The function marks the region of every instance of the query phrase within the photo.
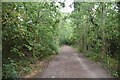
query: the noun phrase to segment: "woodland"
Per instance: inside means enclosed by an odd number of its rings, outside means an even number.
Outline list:
[[[54,56],[58,54],[59,50],[62,45],[68,45],[76,48],[86,56],[95,61],[97,61],[104,65],[105,69],[109,71],[110,71],[111,75],[115,77],[119,77],[120,75],[120,2],[73,2],[74,7],[74,11],[70,13],[64,13],[60,12],[59,8],[65,7],[65,4],[61,2],[58,2],[60,5],[59,6],[55,4],[56,2],[2,2],[2,77],[5,78],[17,78],[29,72],[31,69],[30,65],[36,63],[36,61],[41,61],[49,57],[54,55]]]

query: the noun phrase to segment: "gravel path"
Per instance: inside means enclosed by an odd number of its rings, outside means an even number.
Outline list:
[[[91,60],[84,56],[80,53],[72,48],[73,47],[67,46],[66,45],[62,47],[62,49],[56,57],[49,63],[48,68],[41,73],[35,76],[35,78],[111,78],[111,77],[103,67],[99,64]]]

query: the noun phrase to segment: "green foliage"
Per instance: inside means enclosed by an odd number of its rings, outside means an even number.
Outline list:
[[[117,72],[113,72],[112,75],[112,76],[116,77],[120,77],[119,76]]]
[[[10,61],[11,59],[15,61],[15,64],[21,68],[25,73],[29,72],[30,68],[25,61],[25,60],[27,60],[29,64],[29,62],[34,62],[38,59],[41,59],[45,57],[45,56],[57,54],[58,50],[59,44],[57,37],[58,36],[59,18],[61,16],[58,10],[58,7],[53,4],[55,3],[45,3],[47,2],[40,3],[34,2],[36,3],[26,2],[28,3],[22,2],[17,3],[13,2],[14,3],[10,2],[6,3],[7,2],[3,2],[2,7],[2,11],[3,15],[2,16],[3,36],[2,40],[3,40],[3,78],[6,78],[17,77],[21,75],[18,75],[20,70],[15,70],[18,68],[13,68],[14,64]],[[22,67],[24,62],[25,62],[24,66],[25,68],[23,69]],[[22,59],[26,59],[23,61],[22,63]],[[14,73],[11,73],[12,72]]]
[[[100,61],[100,57],[99,54],[97,54],[93,52],[87,52],[86,51],[85,56],[89,57],[93,60],[96,61]]]
[[[67,18],[69,18],[69,15],[67,14],[68,15],[64,14],[63,15],[63,20],[60,21],[59,35],[60,41],[61,44],[72,45],[76,42],[74,40],[73,29],[74,31],[72,20]],[[65,18],[66,18],[66,19],[65,20]]]
[[[117,20],[118,11],[119,9],[115,3],[93,3],[75,2],[74,5],[74,11],[70,14],[63,14],[59,12],[59,6],[55,6],[55,2],[49,3],[45,2],[41,3],[21,2],[17,3],[13,2],[14,3],[8,2],[9,3],[3,2],[2,7],[2,11],[3,15],[2,16],[2,39],[3,43],[2,45],[3,51],[2,49],[3,57],[3,78],[11,78],[18,77],[25,73],[28,73],[30,70],[30,64],[34,63],[36,60],[40,59],[48,58],[52,55],[53,55],[57,54],[59,46],[63,44],[72,45],[77,46],[79,49],[81,51],[87,56],[96,61],[100,61],[104,63],[108,68],[108,69],[112,71],[114,76],[118,76],[119,68],[117,65],[119,64],[119,59],[120,45],[119,25],[118,23],[119,19]],[[63,7],[65,6],[64,3],[60,3],[62,8]],[[23,72],[20,71],[22,70]]]
[[[118,69],[119,67],[119,51],[120,53],[119,44],[120,44],[119,39],[120,39],[119,34],[118,16],[118,12],[119,8],[118,8],[116,3],[90,3],[78,2],[74,2],[74,7],[75,9],[70,16],[71,19],[72,17],[72,21],[74,25],[73,36],[75,40],[75,45],[80,48],[78,49],[81,51],[87,56],[96,61],[99,61],[107,65],[104,65],[109,69],[117,73],[117,74],[115,73],[114,75],[117,75],[118,73],[120,70]]]
[[[11,78],[15,78],[19,76],[18,75],[17,72],[15,68],[16,68],[16,65],[13,60],[9,60],[12,62],[9,64],[4,64],[3,66],[4,68],[3,75],[4,73],[3,78],[9,78],[7,77]],[[7,76],[6,77],[6,75],[7,75]]]

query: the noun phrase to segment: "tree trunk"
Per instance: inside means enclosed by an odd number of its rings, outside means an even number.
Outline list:
[[[105,24],[105,6],[103,2],[101,2],[101,26],[102,38],[102,59],[105,59],[106,54],[106,50],[105,52],[106,49],[105,48],[105,30],[104,32]]]

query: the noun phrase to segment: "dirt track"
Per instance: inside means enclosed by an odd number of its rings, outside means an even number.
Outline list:
[[[60,50],[59,55],[56,56],[50,63],[47,69],[43,72],[35,76],[35,78],[111,78],[111,77],[103,67],[99,64],[91,60],[84,56],[80,53],[72,48],[73,47],[67,46],[63,46],[61,52]]]

